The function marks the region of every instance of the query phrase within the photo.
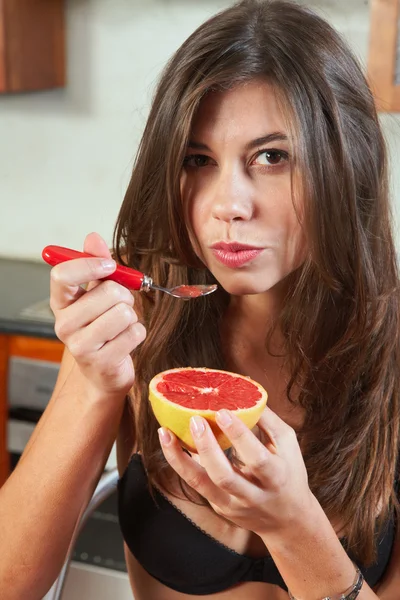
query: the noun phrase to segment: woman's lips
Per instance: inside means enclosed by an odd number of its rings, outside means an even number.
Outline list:
[[[233,268],[237,268],[243,265],[256,258],[263,250],[262,248],[244,249],[234,251],[218,247],[213,247],[212,251],[216,259],[220,262],[226,266]]]

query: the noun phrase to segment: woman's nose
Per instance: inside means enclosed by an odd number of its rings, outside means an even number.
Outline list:
[[[253,215],[253,209],[252,194],[244,173],[232,172],[232,170],[226,170],[225,172],[221,172],[214,183],[212,213],[213,217],[216,219],[229,222],[235,220],[250,220]]]

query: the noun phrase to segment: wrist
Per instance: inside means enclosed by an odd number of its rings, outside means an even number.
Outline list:
[[[93,382],[84,375],[76,363],[75,363],[58,395],[59,398],[65,397],[69,402],[72,397],[77,399],[81,404],[90,407],[100,406],[104,408],[108,407],[111,410],[118,410],[120,406],[124,404],[126,396],[129,390],[109,390],[97,387]]]
[[[310,490],[301,503],[295,507],[291,513],[286,510],[283,522],[278,524],[278,526],[264,534],[259,534],[270,550],[275,548],[277,552],[282,548],[289,547],[293,544],[301,544],[301,535],[311,536],[313,531],[321,528],[320,519],[324,527],[326,524],[331,528],[330,524],[321,506]]]
[[[292,519],[290,525],[262,537],[270,553],[288,588],[294,597],[300,600],[311,598],[325,598],[331,595],[340,594],[347,589],[354,579],[355,567],[343,548],[332,526],[315,496],[310,491],[310,496],[304,503],[304,510],[300,509],[297,519]]]
[[[355,572],[355,576],[353,581],[351,585],[344,591],[334,595],[330,596],[326,596],[321,600],[356,600],[358,597],[364,582],[364,578],[358,566],[354,564]],[[288,593],[290,600],[302,600],[299,598],[295,598],[289,589]]]
[[[89,382],[87,386],[85,386],[85,393],[82,400],[88,402],[92,406],[107,406],[117,408],[123,404],[124,404],[128,392],[123,391],[109,390],[100,389],[94,386]]]

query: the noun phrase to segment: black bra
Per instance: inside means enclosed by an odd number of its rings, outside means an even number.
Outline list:
[[[274,584],[287,591],[287,588],[271,557],[255,558],[237,553],[212,537],[191,520],[157,490],[155,490],[156,503],[149,492],[147,479],[140,455],[134,454],[118,485],[118,504],[120,527],[125,541],[132,554],[149,574],[168,587],[179,592],[194,595],[206,595],[220,592],[240,583],[252,581]],[[377,550],[378,554],[376,563],[367,568],[359,565],[367,583],[372,587],[380,581],[390,560],[395,534],[395,519],[390,519],[377,541]],[[350,557],[352,553],[346,549]]]

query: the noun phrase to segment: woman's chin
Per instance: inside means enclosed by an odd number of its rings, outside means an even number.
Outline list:
[[[287,284],[287,277],[289,273],[276,269],[267,269],[267,270],[256,272],[243,271],[237,270],[230,273],[221,273],[216,270],[212,271],[215,278],[221,287],[229,294],[237,296],[265,294],[270,292],[284,289]]]
[[[264,281],[262,285],[260,282],[231,281],[219,281],[220,284],[223,289],[231,295],[239,296],[246,295],[253,295],[265,293],[269,291],[272,286],[268,286]]]

